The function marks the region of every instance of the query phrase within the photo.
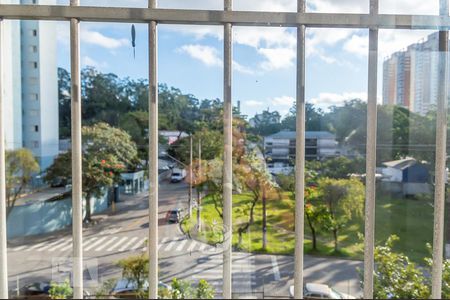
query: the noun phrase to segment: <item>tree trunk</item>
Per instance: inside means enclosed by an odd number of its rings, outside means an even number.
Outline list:
[[[197,190],[197,231],[199,232],[203,231],[200,229],[202,228],[201,217],[201,194],[198,188]]]
[[[338,231],[337,229],[333,229],[334,245],[334,249],[335,247],[334,251],[337,252],[338,252]]]
[[[267,217],[266,202],[266,198],[264,190],[262,199],[263,205],[263,217],[262,232],[263,236],[262,241],[262,249],[265,251],[267,247]]]
[[[313,225],[309,215],[308,213],[305,213],[307,220],[309,226],[311,231],[312,237],[312,247],[314,251],[317,251],[317,236],[316,231]]]
[[[86,194],[86,213],[85,222],[87,223],[91,222],[91,196],[90,194]]]

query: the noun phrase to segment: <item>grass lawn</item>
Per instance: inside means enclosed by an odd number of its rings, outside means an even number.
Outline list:
[[[432,242],[433,209],[429,203],[423,200],[403,199],[394,199],[384,196],[378,196],[376,210],[376,244],[382,244],[390,234],[397,234],[400,238],[394,249],[405,253],[414,261],[421,263],[428,252],[426,244]],[[241,247],[243,251],[283,254],[292,254],[294,250],[294,203],[289,197],[289,193],[283,193],[281,201],[275,194],[267,203],[267,237],[268,243],[266,251],[262,251],[262,203],[258,202],[254,214],[255,222],[243,236],[243,241]],[[339,234],[339,252],[335,254],[333,240],[331,234],[326,232],[319,233],[318,242],[318,252],[312,253],[312,248],[309,228],[305,222],[305,253],[332,256],[341,256],[358,259],[363,259],[363,241],[359,238],[364,231],[363,219],[353,219]],[[191,219],[185,219],[182,224],[183,230],[195,238],[212,244],[220,243],[222,239],[222,220],[214,207],[212,199],[206,196],[203,200],[201,213],[203,225],[202,233],[196,233],[196,210]],[[238,240],[237,228],[248,220],[248,210],[247,205],[251,198],[250,194],[233,195],[233,245],[237,246]]]

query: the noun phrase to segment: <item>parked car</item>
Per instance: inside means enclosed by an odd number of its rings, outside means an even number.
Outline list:
[[[51,287],[51,283],[49,282],[44,281],[42,282],[36,282],[23,286],[19,291],[19,296],[15,298],[23,298],[30,299],[28,298],[41,299],[50,299],[50,297],[49,292]],[[89,297],[90,296],[89,292],[85,291],[83,293],[85,297]]]
[[[114,297],[114,298],[133,299],[137,299],[141,297],[143,295],[139,295],[139,291],[138,291],[136,282],[135,281],[131,281],[125,278],[123,278],[118,281],[117,282],[113,289],[111,290],[110,295]],[[159,289],[166,289],[171,290],[170,286],[161,282],[159,282]],[[149,285],[148,281],[145,281],[143,285],[143,290],[144,292],[148,290]]]
[[[313,283],[307,283],[304,287],[303,293],[304,299],[357,299],[350,295],[343,293],[337,291],[327,285],[323,284]],[[290,286],[289,293],[291,298],[295,298],[294,290],[294,286]]]
[[[172,183],[177,183],[183,181],[186,176],[186,170],[178,168],[174,168],[172,171],[171,180]]]
[[[181,221],[182,217],[181,212],[182,214],[182,210],[178,208],[170,210],[169,210],[166,217],[168,222],[171,223],[178,223]]]

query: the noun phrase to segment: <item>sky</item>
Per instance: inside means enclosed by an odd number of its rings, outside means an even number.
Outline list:
[[[287,114],[295,101],[296,69],[296,29],[274,27],[233,27],[234,46],[233,67],[233,102],[240,101],[242,113],[252,116],[266,109],[277,110],[283,115]],[[331,105],[342,105],[344,101],[356,98],[367,100],[368,29],[316,29],[308,28],[306,46],[306,100],[325,110]],[[219,26],[200,26],[158,25],[159,53],[158,73],[159,82],[178,88],[184,93],[190,93],[200,99],[223,98],[223,28]],[[93,66],[103,72],[112,72],[121,77],[148,78],[147,25],[136,24],[137,36],[136,59],[131,46],[131,24],[89,23],[81,24],[81,52],[82,66]],[[382,90],[382,61],[391,54],[427,36],[431,31],[381,30],[379,34],[379,97]],[[380,0],[380,13],[438,14],[438,0]],[[368,13],[368,0],[309,0],[307,4],[307,12]],[[234,0],[234,10],[271,11],[296,11],[296,0]],[[159,0],[158,7],[166,8],[203,9],[223,9],[223,0]],[[58,65],[69,69],[69,23],[57,22],[58,46]],[[81,0],[82,4],[90,6],[147,7],[147,0]],[[59,0],[58,4],[67,5],[69,0]]]

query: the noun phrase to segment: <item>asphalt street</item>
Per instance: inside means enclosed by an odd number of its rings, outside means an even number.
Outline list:
[[[84,229],[83,238],[86,289],[94,292],[98,287],[99,283],[111,278],[121,278],[121,273],[116,261],[129,256],[147,251],[146,242],[148,231],[148,199],[146,193],[138,196],[122,196],[116,212],[95,216],[95,223]],[[222,252],[220,246],[216,247],[191,239],[182,232],[178,224],[167,224],[166,219],[167,210],[175,208],[187,208],[187,186],[182,183],[177,184],[161,183],[160,190],[159,217],[159,249],[160,278],[162,282],[168,283],[175,277],[194,281],[204,279],[211,283],[219,296],[222,285]],[[8,241],[9,283],[11,294],[19,286],[40,281],[61,280],[70,276],[70,262],[72,242],[70,229],[42,236],[20,238]],[[293,282],[294,256],[268,255],[260,255],[235,252],[233,256],[233,290],[236,297],[273,297],[284,298],[289,296],[289,287]],[[362,266],[362,262],[330,258],[322,258],[305,256],[305,282],[321,282],[334,287],[339,291],[355,295],[361,295],[356,268]]]

